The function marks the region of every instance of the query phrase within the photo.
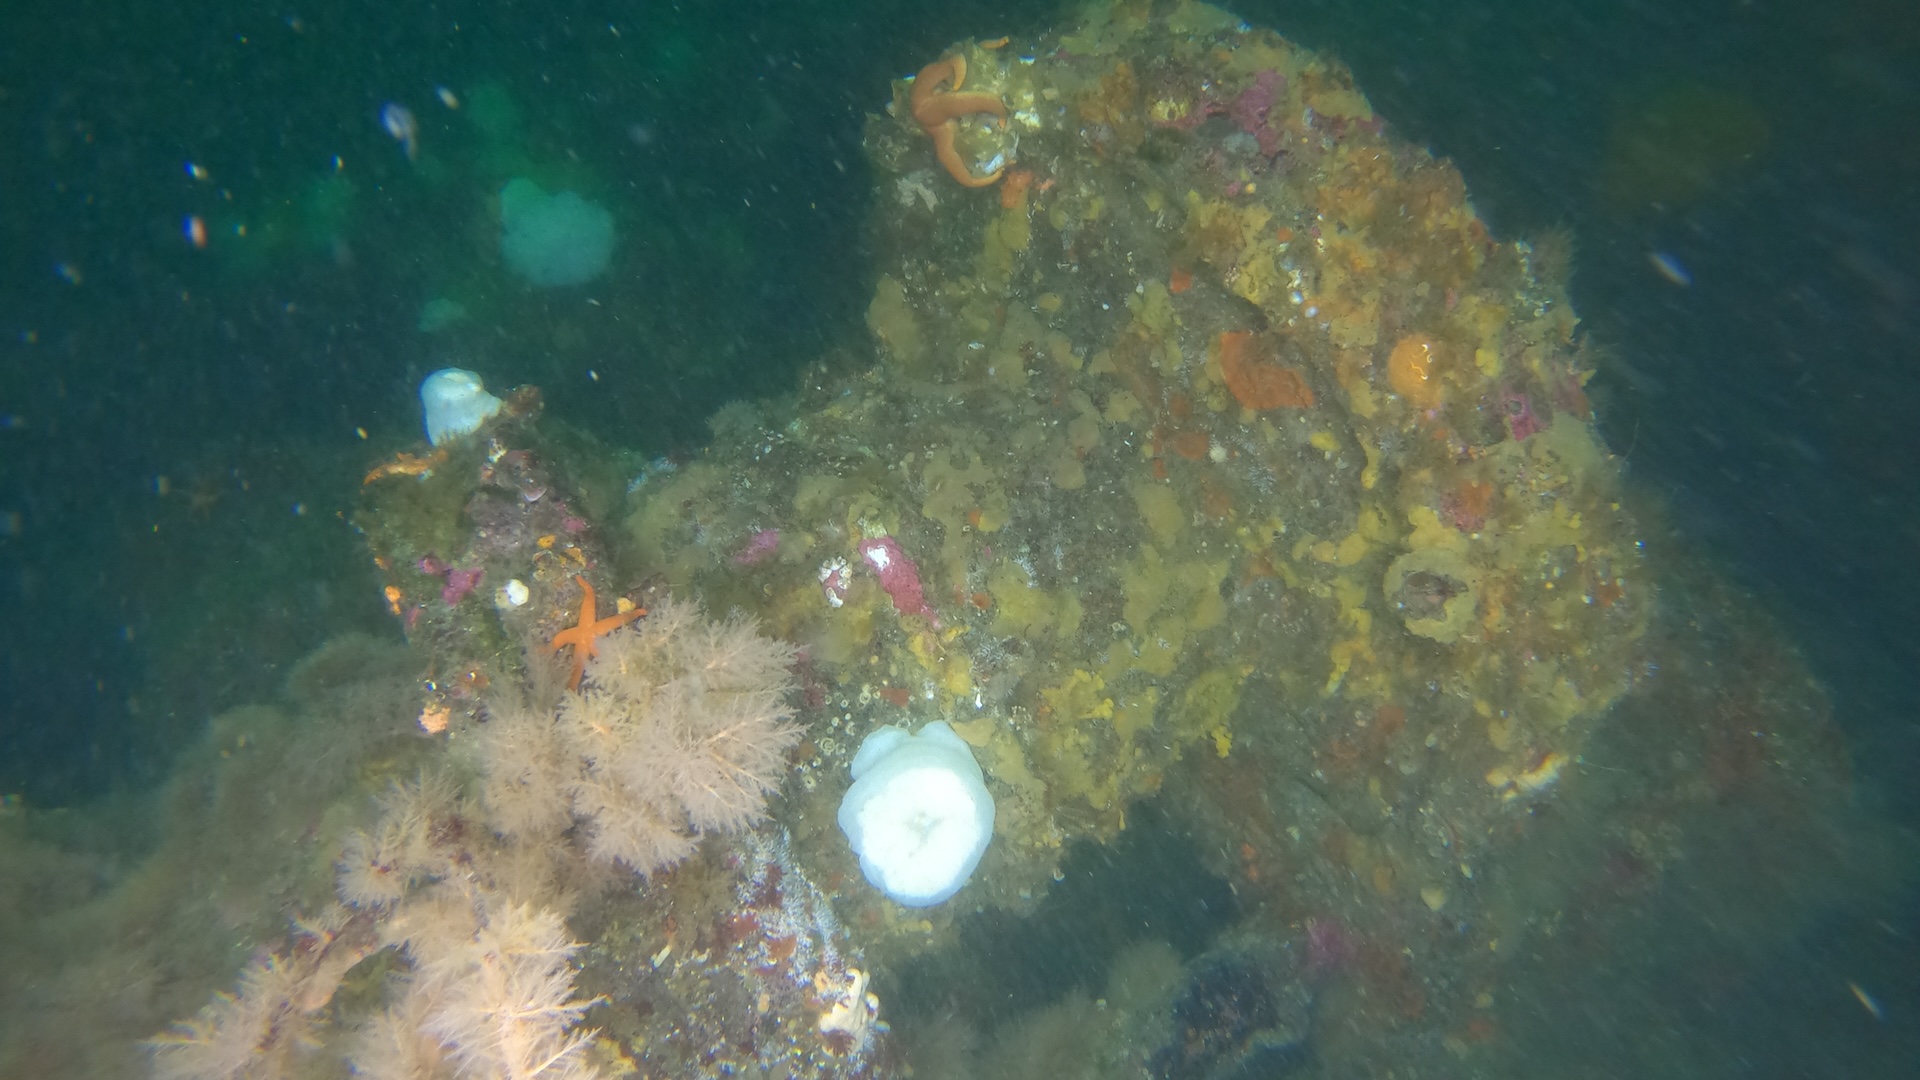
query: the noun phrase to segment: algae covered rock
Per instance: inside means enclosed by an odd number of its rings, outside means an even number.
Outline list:
[[[1398,614],[1410,632],[1443,644],[1453,644],[1472,625],[1478,606],[1476,583],[1479,574],[1459,556],[1446,550],[1430,549],[1403,554],[1389,564],[1383,584],[1384,599],[1389,608]]]
[[[1116,835],[1129,806],[1213,760],[1230,769],[1251,753],[1329,786],[1336,802],[1404,808],[1437,796],[1463,836],[1481,839],[1510,802],[1484,775],[1575,752],[1626,685],[1650,596],[1613,460],[1594,434],[1581,386],[1587,375],[1564,285],[1523,244],[1490,236],[1452,165],[1390,136],[1341,65],[1202,4],[1093,6],[1081,26],[1028,42],[960,43],[946,51],[931,88],[903,79],[865,134],[881,195],[874,208],[873,369],[803,396],[787,421],[718,445],[679,480],[637,489],[627,522],[639,564],[714,603],[738,604],[807,649],[822,696],[839,710],[805,767],[832,776],[867,730],[945,720],[974,747],[1002,811],[998,837],[975,883],[981,901],[1018,906],[1045,890],[1063,842]],[[911,606],[863,557],[878,544],[913,571]],[[1355,742],[1354,717],[1400,718]],[[943,165],[948,148],[970,166],[965,180]]]

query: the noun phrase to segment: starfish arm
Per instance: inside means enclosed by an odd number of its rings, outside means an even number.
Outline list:
[[[575,647],[577,656],[582,645],[591,646],[593,635],[592,627],[596,617],[596,597],[592,586],[583,576],[575,575],[575,579],[582,591],[582,612],[576,625],[557,632],[549,642],[549,650],[556,653],[561,647],[571,645]]]
[[[937,158],[958,183],[966,187],[975,188],[990,186],[1000,178],[1005,169],[1005,165],[984,176],[976,176],[960,155],[955,145],[956,127],[950,122],[931,131]]]
[[[923,67],[915,77],[910,96],[910,109],[916,121],[925,127],[939,121],[926,119],[926,110],[942,93],[941,84],[949,84],[956,90],[964,80],[965,62],[962,57],[954,56],[935,61]]]
[[[595,622],[591,628],[592,635],[596,637],[607,634],[648,613],[646,608],[634,607],[626,611]]]
[[[915,109],[915,119],[924,127],[931,127],[959,117],[977,114],[988,114],[1003,119],[1008,114],[1005,105],[997,95],[983,92],[955,93],[949,92],[933,96],[923,107]]]

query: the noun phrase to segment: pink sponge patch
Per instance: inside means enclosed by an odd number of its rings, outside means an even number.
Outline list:
[[[732,559],[733,564],[739,566],[749,566],[758,564],[777,553],[780,536],[779,529],[764,529],[754,534]]]
[[[456,605],[478,585],[485,572],[481,567],[472,568],[451,568],[446,573],[446,583],[441,592],[443,601],[450,606]]]
[[[891,598],[896,610],[904,614],[924,615],[938,628],[940,624],[937,615],[926,603],[922,584],[915,563],[905,555],[895,539],[888,536],[863,541],[857,546],[863,561],[873,570],[883,589]]]

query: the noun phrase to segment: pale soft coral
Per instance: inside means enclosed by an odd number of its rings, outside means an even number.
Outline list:
[[[643,874],[685,859],[701,831],[736,831],[761,819],[785,769],[784,754],[800,737],[785,700],[794,688],[794,647],[761,635],[752,619],[708,620],[693,605],[668,599],[643,623],[606,636],[582,688],[562,704],[559,732],[579,764],[573,799],[573,814],[587,822],[588,852],[601,861],[618,861]]]
[[[518,841],[555,840],[577,825],[585,855],[599,863],[618,863],[645,875],[686,859],[703,832],[740,830],[761,819],[786,770],[785,753],[800,737],[786,700],[794,688],[794,647],[761,634],[752,619],[708,620],[694,604],[668,599],[642,622],[604,634],[597,642],[598,655],[586,662],[579,690],[563,696],[555,717],[528,707],[502,708],[485,727],[481,739],[483,796],[491,826]]]
[[[572,1028],[593,1002],[575,997],[570,957],[577,947],[569,938],[559,915],[529,906],[490,905],[479,928],[462,948],[423,959],[415,980],[430,996],[422,1029],[449,1048],[459,1076],[506,1080],[582,1080],[599,1074],[584,1057],[591,1033]]]
[[[324,1025],[324,1012],[346,972],[379,948],[371,919],[336,906],[317,919],[297,923],[286,949],[257,956],[242,973],[236,992],[221,992],[191,1020],[182,1021],[147,1044],[153,1056],[153,1075],[161,1080],[245,1080],[289,1075],[317,1044],[316,1035]]]
[[[491,1080],[579,1080],[597,1075],[585,1052],[594,1035],[576,1025],[592,1002],[576,997],[563,911],[591,863],[620,864],[645,875],[685,860],[704,832],[739,830],[761,819],[786,770],[785,754],[799,737],[786,700],[795,687],[793,646],[761,635],[751,619],[708,620],[695,605],[668,600],[642,625],[606,633],[578,691],[559,700],[536,688],[528,701],[500,704],[475,741],[481,775],[477,803],[444,771],[430,771],[387,792],[376,824],[345,839],[336,890],[353,908],[335,908],[325,923],[302,928],[300,944],[255,962],[232,992],[151,1044],[160,1076],[242,1078],[284,1075],[310,1046],[344,973],[377,948],[402,947],[412,970],[393,982],[389,1004],[358,1033],[355,1072],[373,1077],[455,1076]]]
[[[407,783],[396,782],[381,799],[382,815],[372,831],[355,830],[348,835],[337,868],[337,891],[341,899],[362,910],[386,907],[401,899],[412,885],[425,877],[443,874],[444,857],[436,855],[428,834],[436,820],[443,822],[458,817],[463,811],[458,791],[443,773],[426,773]]]
[[[153,1075],[159,1080],[232,1080],[277,1074],[302,1045],[312,1020],[292,1005],[299,979],[279,956],[267,956],[253,962],[242,974],[237,992],[221,992],[192,1019],[180,1022],[148,1044],[153,1054]]]
[[[408,899],[387,922],[386,929],[393,942],[404,946],[412,971],[392,984],[397,998],[360,1030],[351,1058],[355,1074],[379,1080],[418,1080],[452,1074],[466,1080],[586,1080],[599,1074],[585,1056],[595,1033],[575,1026],[594,1001],[576,997],[570,959],[577,946],[569,939],[563,917],[550,909],[515,902],[503,891],[466,882],[442,882]]]

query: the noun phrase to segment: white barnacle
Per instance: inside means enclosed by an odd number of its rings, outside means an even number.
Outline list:
[[[879,1001],[877,996],[867,991],[869,976],[859,969],[851,968],[847,971],[849,983],[841,995],[819,1019],[818,1028],[824,1034],[842,1033],[856,1046],[864,1041],[878,1013]]]

